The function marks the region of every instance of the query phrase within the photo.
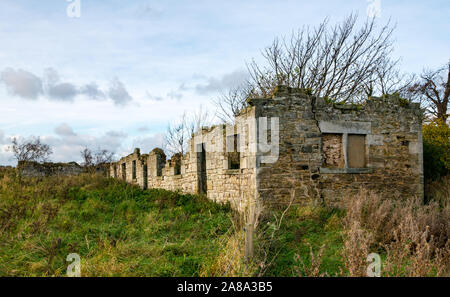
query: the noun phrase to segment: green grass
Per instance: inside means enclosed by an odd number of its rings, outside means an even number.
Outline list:
[[[341,275],[343,268],[343,227],[341,223],[344,212],[336,209],[307,206],[292,206],[285,214],[278,230],[277,226],[284,209],[274,209],[265,215],[259,226],[255,243],[256,263],[265,257],[260,253],[268,253],[263,273],[257,269],[246,272],[242,267],[243,247],[243,234],[240,229],[236,234],[236,221],[233,228],[235,215],[228,205],[219,205],[202,196],[185,194],[157,189],[143,190],[118,180],[91,175],[25,179],[20,179],[13,169],[2,169],[0,175],[0,276],[65,276],[68,264],[66,260],[67,254],[76,253],[80,255],[82,276],[201,276],[223,275],[226,271],[232,276],[260,275],[271,276],[292,276],[309,275],[297,258],[301,257],[306,267],[311,267],[310,245],[315,256],[324,244],[319,273],[331,276]],[[275,229],[274,241],[269,239]]]
[[[213,263],[222,249],[222,238],[232,227],[230,206],[219,205],[197,195],[188,195],[156,189],[143,190],[116,180],[84,175],[79,177],[31,179],[21,180],[13,174],[0,173],[0,276],[65,276],[68,263],[65,259],[69,253],[78,253],[81,258],[81,272],[83,276],[197,276],[203,265]]]
[[[331,276],[340,275],[340,269],[343,268],[343,264],[341,252],[343,247],[343,238],[342,236],[343,228],[340,221],[344,213],[336,209],[322,207],[302,206],[292,206],[286,213],[283,218],[280,228],[276,233],[276,239],[273,243],[270,252],[269,260],[274,259],[272,264],[268,268],[265,273],[266,276],[306,276],[303,266],[296,258],[296,254],[300,256],[307,267],[311,266],[310,246],[314,255],[318,254],[322,246],[324,245],[323,253],[321,258],[320,273]],[[281,211],[272,213],[272,217],[281,217]]]

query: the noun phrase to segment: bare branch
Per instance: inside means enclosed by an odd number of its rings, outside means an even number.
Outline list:
[[[232,122],[234,118],[246,105],[246,98],[251,97],[269,97],[277,85],[286,85],[291,87],[309,89],[314,95],[327,98],[334,101],[361,101],[367,99],[367,95],[379,95],[403,91],[408,85],[404,75],[400,75],[397,69],[398,61],[389,58],[392,52],[392,43],[391,36],[394,29],[389,22],[380,28],[376,26],[375,18],[367,19],[361,28],[357,29],[357,15],[352,14],[341,23],[330,27],[326,18],[319,26],[312,28],[305,27],[287,37],[275,38],[271,45],[260,52],[264,62],[260,63],[253,59],[247,66],[249,73],[249,81],[244,83],[240,88],[229,91],[215,100],[219,116],[224,122]]]
[[[12,138],[12,145],[9,146],[8,150],[12,152],[15,158],[18,162],[25,161],[46,162],[52,153],[52,151],[49,145],[42,143],[39,137],[33,137],[27,140],[20,141],[16,138]]]
[[[436,70],[424,70],[419,79],[414,82],[407,90],[407,95],[411,100],[419,102],[426,111],[429,116],[433,116],[439,118],[445,123],[446,123],[449,116],[448,105],[449,105],[450,89],[450,61],[446,65]]]

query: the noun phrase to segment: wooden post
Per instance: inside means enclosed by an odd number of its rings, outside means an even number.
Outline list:
[[[245,241],[244,260],[246,261],[250,260],[253,257],[254,251],[253,241],[254,237],[254,231],[253,224],[246,224],[245,229]]]

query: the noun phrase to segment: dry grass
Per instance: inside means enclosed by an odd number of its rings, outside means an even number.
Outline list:
[[[450,247],[449,239],[450,233],[450,205],[448,200],[430,201],[425,205],[419,198],[410,198],[405,200],[383,197],[363,190],[357,195],[346,199],[345,203],[346,215],[344,219],[345,232],[344,249],[345,266],[350,276],[365,276],[367,264],[364,259],[371,252],[377,252],[385,256],[381,270],[383,276],[438,276],[447,275],[449,271]]]
[[[216,260],[212,264],[204,265],[199,276],[217,276],[234,277],[253,276],[257,274],[260,269],[261,261],[258,256],[245,260],[245,237],[246,235],[245,228],[251,226],[253,230],[257,230],[262,214],[263,216],[264,208],[258,196],[254,197],[251,193],[243,194],[242,199],[231,202],[234,208],[240,210],[233,213],[232,226],[221,240],[223,248]],[[253,240],[258,240],[258,232]]]
[[[319,277],[328,276],[328,273],[320,273],[320,268],[321,268],[323,252],[326,246],[323,244],[317,254],[314,254],[311,244],[308,244],[310,251],[311,264],[309,265],[306,264],[301,255],[296,253],[294,257],[296,261],[300,264],[302,269],[298,266],[293,266],[297,276],[306,277]]]
[[[448,205],[450,198],[450,175],[440,178],[439,180],[427,182],[425,184],[425,197],[426,201],[431,200],[438,202],[443,206],[446,202]]]
[[[226,277],[249,276],[252,274],[245,270],[244,255],[244,248],[243,244],[244,240],[244,233],[242,230],[239,232],[229,232],[222,240],[222,248],[214,262],[207,265],[203,265],[199,275],[205,277],[211,276],[216,277]]]

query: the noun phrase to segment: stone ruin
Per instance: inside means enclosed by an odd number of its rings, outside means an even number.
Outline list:
[[[190,139],[189,152],[182,156],[177,155],[168,160],[162,149],[155,149],[148,154],[141,154],[139,149],[109,166],[109,176],[121,179],[144,188],[161,188],[169,190],[180,190],[187,193],[202,193],[212,200],[219,202],[243,203],[249,198],[258,198],[267,204],[287,204],[294,198],[294,203],[324,203],[330,205],[338,204],[342,196],[357,192],[363,188],[394,197],[401,196],[423,196],[423,160],[421,126],[422,114],[418,104],[409,102],[396,96],[371,97],[363,105],[330,103],[323,98],[317,98],[300,89],[278,86],[270,98],[248,99],[249,106],[237,116],[233,125],[221,125],[201,129]]]
[[[105,176],[109,175],[109,164],[104,163],[94,166],[87,168],[78,164],[77,162],[59,163],[47,162],[41,163],[34,161],[19,161],[17,167],[22,177],[39,177],[62,176],[69,176],[78,175],[84,173],[92,173],[99,174]]]
[[[84,168],[75,162],[63,163],[54,163],[48,162],[44,163],[40,163],[33,161],[19,161],[17,166],[22,176],[27,177],[37,177],[60,176],[64,176],[77,175],[85,172]]]

